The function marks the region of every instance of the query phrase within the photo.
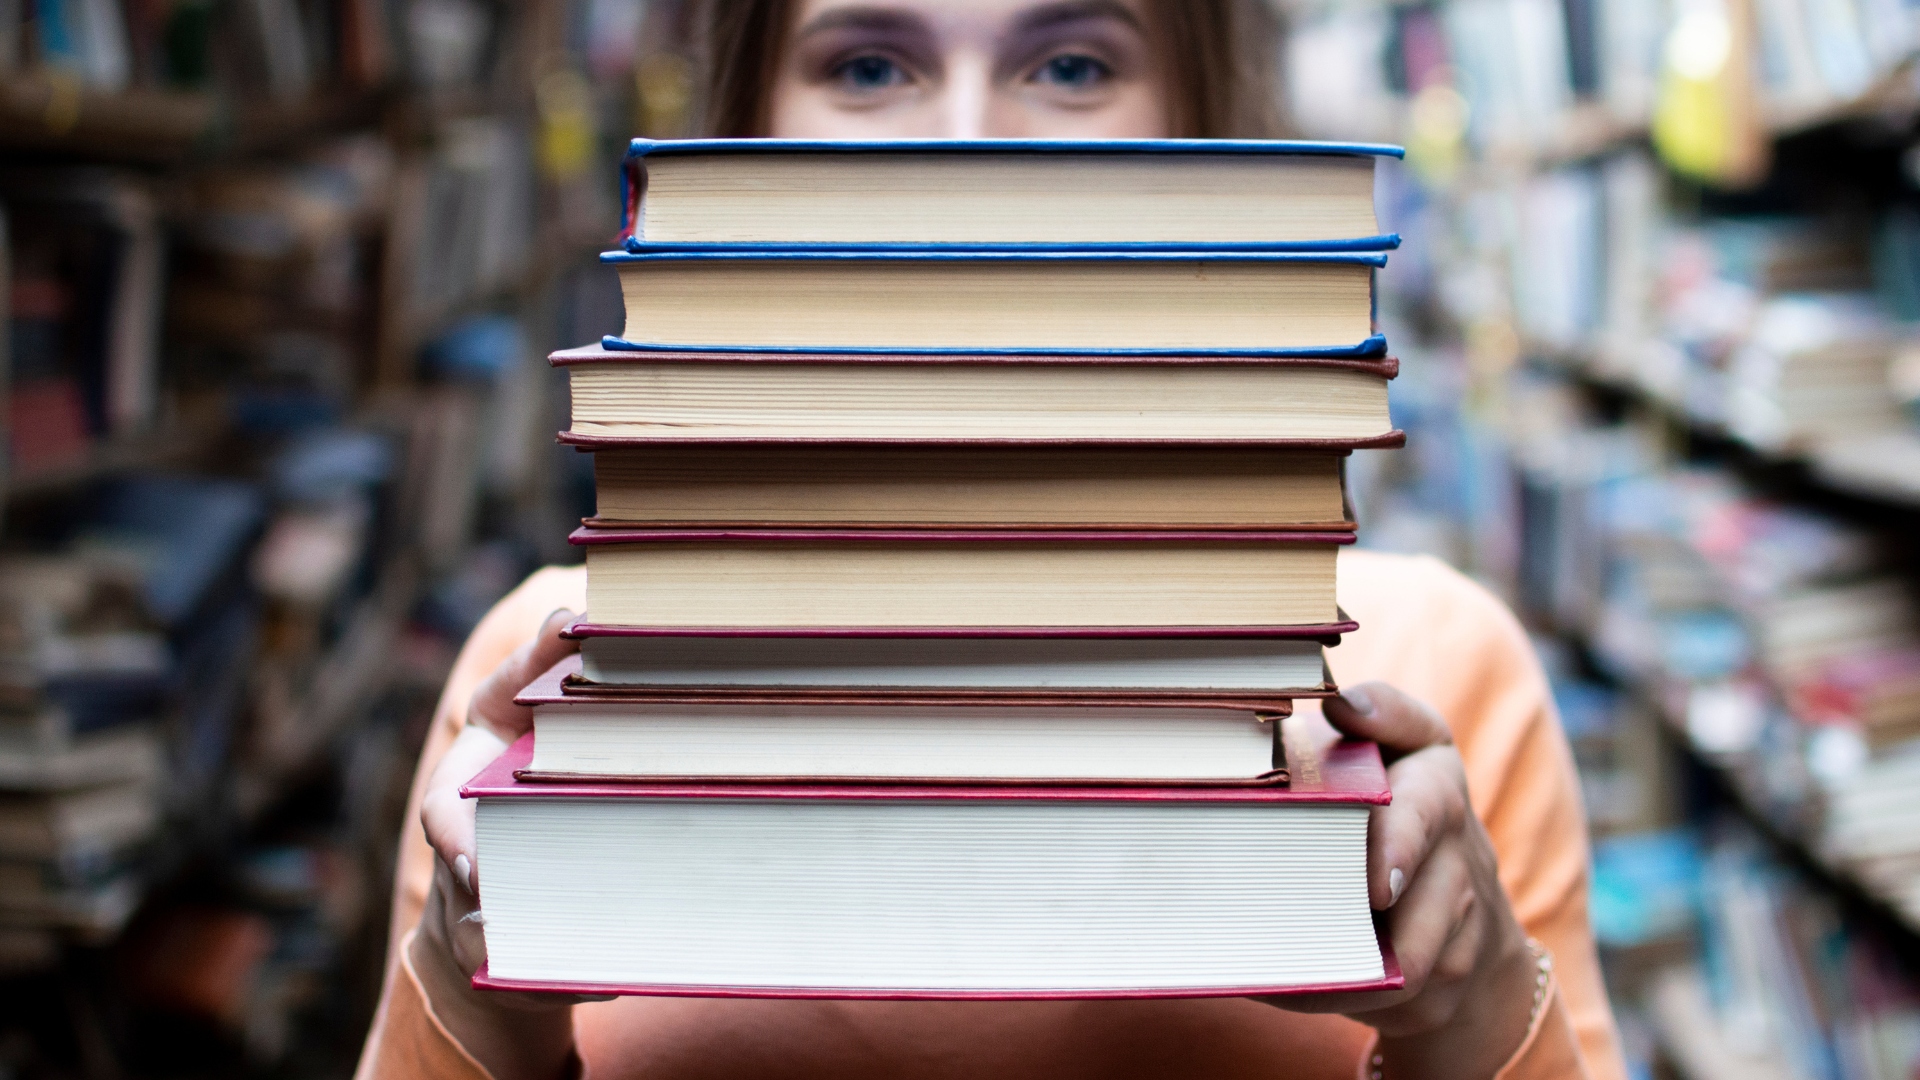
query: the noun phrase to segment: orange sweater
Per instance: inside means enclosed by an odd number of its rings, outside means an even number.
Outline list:
[[[997,1003],[834,1002],[626,998],[574,1008],[579,1055],[593,1080],[785,1077],[1179,1077],[1349,1080],[1364,1073],[1372,1030],[1344,1017],[1295,1015],[1248,1000]],[[1438,561],[1353,551],[1340,556],[1339,599],[1362,627],[1328,655],[1339,683],[1385,680],[1431,705],[1449,722],[1464,758],[1472,801],[1498,853],[1501,877],[1521,925],[1555,957],[1555,984],[1526,1041],[1500,1074],[1501,1080],[1568,1077],[1624,1080],[1625,1072],[1593,945],[1587,914],[1587,839],[1575,772],[1539,665],[1520,626],[1496,598]],[[584,571],[552,568],[537,573],[493,609],[467,642],[447,685],[420,762],[401,839],[385,991],[360,1063],[358,1080],[479,1078],[487,1075],[434,1018],[403,948],[424,904],[433,862],[416,814],[424,781],[459,729],[475,685],[560,606],[584,611]]]

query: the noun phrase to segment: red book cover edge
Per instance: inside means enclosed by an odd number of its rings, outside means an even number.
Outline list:
[[[1268,697],[1247,691],[1217,691],[1194,688],[1130,688],[1122,690],[1095,687],[1031,688],[1014,687],[985,689],[965,687],[755,684],[750,686],[715,684],[658,685],[602,684],[574,676],[564,681],[556,698],[516,700],[521,704],[554,706],[609,704],[651,705],[772,705],[1039,708],[1080,707],[1117,708],[1215,709],[1283,717],[1291,714],[1293,699],[1333,697],[1339,689],[1327,683],[1312,687],[1274,689]]]
[[[597,624],[583,617],[564,628],[561,636],[577,639],[592,637],[723,637],[972,638],[1240,638],[1316,640],[1330,646],[1337,645],[1342,634],[1358,631],[1358,624],[1341,611],[1339,621],[1322,624],[1209,626],[905,626],[769,627],[739,626],[695,627]]]
[[[1152,523],[1080,523],[1066,526],[1043,522],[1009,523],[953,522],[858,522],[756,521],[749,523],[722,520],[642,521],[591,517],[581,519],[580,528],[592,530],[645,530],[716,531],[748,529],[802,532],[815,530],[938,533],[969,532],[1001,534],[1032,532],[1054,532],[1065,528],[1075,532],[1126,534],[1153,533],[1168,527]],[[1318,534],[1356,533],[1358,525],[1352,518],[1339,522],[1285,524],[1285,531]],[[1180,527],[1187,531],[1227,534],[1272,532],[1275,526],[1226,523]]]
[[[998,448],[1049,448],[1256,449],[1346,452],[1358,449],[1397,449],[1406,445],[1405,431],[1393,429],[1381,435],[1362,439],[1275,438],[1261,439],[1020,438],[968,438],[713,436],[687,435],[657,436],[613,436],[560,431],[556,441],[584,451],[663,446],[742,446],[797,447],[828,446]]]
[[[1286,530],[1282,531],[1156,530],[1129,532],[1110,530],[951,530],[851,529],[837,528],[783,529],[744,527],[716,529],[627,528],[612,529],[581,526],[571,533],[568,541],[577,546],[673,542],[792,542],[796,543],[881,542],[971,543],[1295,543],[1346,545],[1356,541],[1353,531]]]
[[[1242,691],[1219,692],[1187,690],[1090,690],[976,689],[861,687],[720,687],[607,685],[588,682],[581,677],[582,659],[576,654],[565,657],[515,695],[515,704],[529,707],[619,704],[693,704],[804,705],[1009,708],[1014,707],[1053,708],[1076,706],[1135,708],[1198,709],[1256,713],[1279,717],[1291,715],[1293,697],[1329,697],[1334,691],[1324,687],[1266,695]]]
[[[656,799],[826,799],[850,801],[1030,801],[1290,803],[1384,805],[1392,800],[1378,746],[1370,742],[1334,737],[1304,747],[1296,737],[1287,739],[1289,782],[1285,785],[1191,786],[942,784],[918,786],[894,783],[796,784],[610,782],[531,783],[517,779],[516,774],[530,771],[535,736],[530,731],[460,788],[462,798],[625,798]]]

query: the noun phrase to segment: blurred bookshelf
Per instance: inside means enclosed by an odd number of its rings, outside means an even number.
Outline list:
[[[414,762],[453,655],[484,610],[537,566],[573,558],[559,538],[590,508],[590,476],[552,439],[567,402],[544,354],[617,329],[621,298],[594,258],[619,228],[615,162],[632,134],[683,134],[689,98],[682,5],[654,0],[0,0],[0,278],[8,298],[0,368],[8,413],[0,534],[0,834],[0,960],[0,1076],[346,1076],[379,992],[395,844]]]
[[[1911,1076],[1920,1060],[1920,555],[1920,244],[1920,26],[1911,7],[1868,0],[1444,0],[1390,5],[1288,4],[1288,112],[1300,135],[1404,142],[1409,158],[1380,188],[1386,227],[1407,238],[1382,275],[1382,327],[1404,362],[1392,406],[1409,448],[1351,464],[1362,533],[1373,546],[1435,555],[1465,569],[1513,604],[1537,639],[1576,758],[1595,840],[1591,911],[1634,1075],[1861,1080]]]

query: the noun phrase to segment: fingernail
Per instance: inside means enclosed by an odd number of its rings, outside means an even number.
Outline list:
[[[1353,709],[1362,716],[1371,718],[1375,714],[1376,706],[1370,693],[1363,687],[1356,687],[1343,690],[1341,694],[1342,699]]]
[[[471,862],[468,856],[464,854],[456,855],[453,865],[453,868],[456,878],[465,889],[470,893],[474,891],[471,869]]]
[[[1405,886],[1405,876],[1400,868],[1391,868],[1389,875],[1390,900],[1389,907],[1393,906],[1401,896]]]

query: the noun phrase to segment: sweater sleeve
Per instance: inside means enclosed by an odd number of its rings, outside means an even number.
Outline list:
[[[1626,1073],[1588,919],[1588,841],[1576,770],[1543,671],[1522,627],[1506,607],[1482,587],[1436,560],[1355,551],[1341,558],[1341,603],[1363,627],[1328,655],[1334,673],[1342,685],[1381,679],[1426,702],[1447,719],[1465,764],[1470,796],[1498,857],[1501,880],[1519,923],[1553,956],[1555,989],[1521,1051],[1501,1074],[1502,1080],[1550,1076],[1590,1076],[1602,1080],[1624,1080]]]
[[[387,969],[382,994],[356,1073],[356,1080],[387,1080],[391,1078],[479,1078],[487,1074],[451,1037],[434,1016],[408,960],[406,942],[420,918],[431,879],[434,857],[418,817],[426,780],[464,725],[468,705],[479,683],[519,646],[532,638],[552,612],[562,607],[584,610],[585,578],[582,568],[550,568],[538,571],[497,604],[479,623],[459,653],[439,702],[419,760],[401,830],[392,902]]]
[[[1519,1047],[1495,1075],[1494,1080],[1586,1080],[1595,1074],[1587,1068],[1579,1038],[1573,1027],[1563,998],[1555,981],[1550,983],[1541,1005]],[[1381,1063],[1375,1051],[1378,1036],[1368,1039],[1357,1073],[1358,1080],[1374,1080]]]
[[[1594,1071],[1588,1068],[1582,1046],[1556,982],[1551,987],[1539,1013],[1518,1050],[1496,1075],[1495,1080],[1566,1080],[1594,1077]]]
[[[448,1032],[433,1011],[412,965],[409,947],[414,931],[402,936],[395,963],[389,969],[386,985],[356,1075],[359,1080],[406,1077],[412,1080],[492,1080],[491,1076]]]

